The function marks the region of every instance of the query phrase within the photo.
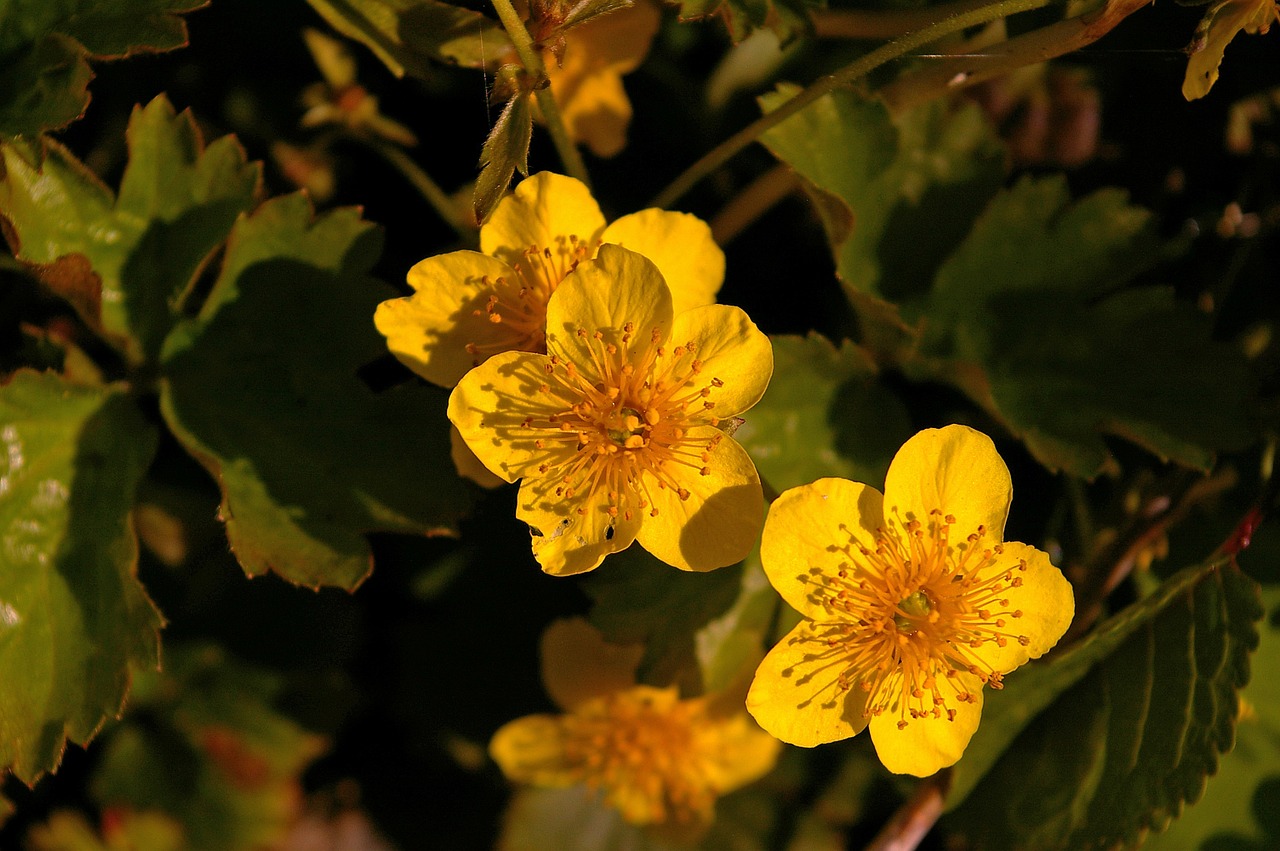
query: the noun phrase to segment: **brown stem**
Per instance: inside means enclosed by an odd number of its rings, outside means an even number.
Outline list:
[[[964,55],[936,60],[917,71],[906,73],[877,92],[892,112],[899,112],[932,99],[945,92],[972,85],[1025,66],[1049,60],[1093,43],[1110,31],[1126,17],[1149,4],[1153,0],[1111,0],[1100,9],[1041,28],[984,49],[981,55]]]
[[[778,164],[757,178],[726,204],[710,223],[713,239],[720,246],[726,245],[780,201],[798,187],[798,179],[790,167],[784,164]]]
[[[930,25],[941,17],[969,11],[987,4],[988,0],[956,0],[956,2],[934,5],[927,8],[899,10],[863,10],[859,9],[815,10],[810,13],[815,35],[819,38],[867,40],[892,39]]]
[[[904,803],[866,848],[866,851],[913,851],[932,828],[942,813],[945,793],[950,784],[950,770],[946,769],[922,781],[917,787],[911,798]]]

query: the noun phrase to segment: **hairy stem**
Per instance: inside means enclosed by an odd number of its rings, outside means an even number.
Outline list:
[[[765,132],[829,93],[922,46],[952,33],[1014,14],[1051,5],[1059,0],[998,0],[996,2],[963,11],[952,11],[933,24],[903,36],[878,48],[828,76],[818,80],[776,109],[753,122],[718,145],[687,169],[653,200],[652,206],[668,207],[695,185],[757,139]]]
[[[570,138],[549,85],[545,67],[541,56],[511,0],[493,0],[493,5],[508,35],[525,70],[535,81],[534,94],[546,126],[567,173],[590,186],[589,176],[580,153]]]

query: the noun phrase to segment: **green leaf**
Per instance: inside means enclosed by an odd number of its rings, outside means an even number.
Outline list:
[[[943,103],[931,103],[892,119],[883,105],[846,90],[824,97],[765,133],[761,140],[779,158],[797,171],[814,201],[834,250],[838,275],[847,290],[899,300],[927,291],[934,271],[962,239],[987,200],[1000,188],[1005,172],[1003,147],[977,107],[971,105],[951,112]],[[764,112],[771,112],[799,92],[798,86],[785,85],[759,99]]]
[[[1231,564],[1214,563],[1186,570],[1164,583],[1157,593],[1112,619],[1084,642],[1052,660],[1011,677],[1005,691],[988,696],[982,725],[955,771],[952,801],[965,801],[952,815],[953,826],[982,848],[1088,849],[1137,846],[1149,830],[1160,830],[1188,804],[1199,798],[1221,755],[1232,747],[1240,689],[1249,679],[1249,654],[1258,644],[1257,620],[1261,615],[1256,585]]]
[[[760,562],[758,548],[744,561],[737,599],[724,614],[707,622],[694,634],[695,650],[703,687],[706,692],[722,691],[744,682],[744,678],[755,670],[764,655],[766,644],[771,643],[771,634],[779,608],[780,599],[764,572]]]
[[[809,34],[812,28],[809,15],[811,9],[826,8],[826,0],[679,0],[681,21],[698,20],[714,16],[722,19],[733,42],[739,42],[758,29],[766,28],[776,33],[781,43],[785,45],[802,36]]]
[[[179,15],[204,5],[200,0],[8,0],[0,4],[0,93],[0,135],[30,135],[61,128],[78,118],[89,104],[88,84],[93,77],[87,58],[118,58],[142,51],[163,51],[185,46],[187,39],[186,25]]]
[[[637,674],[639,681],[662,686],[678,683],[685,694],[702,694],[706,688],[699,664],[699,633],[716,619],[729,613],[742,592],[744,569],[739,564],[704,573],[683,572],[666,565],[637,546],[611,556],[605,568],[594,572],[583,580],[582,587],[594,602],[589,618],[610,643],[646,645]],[[714,656],[712,639],[703,637],[703,656]]]
[[[374,394],[357,375],[358,368],[386,353],[370,319],[377,304],[396,293],[367,275],[381,248],[380,234],[353,209],[340,209],[316,219],[304,194],[270,200],[234,227],[220,275],[198,318],[177,327],[166,342],[163,359],[162,413],[178,438],[221,484],[222,512],[233,551],[250,576],[271,570],[300,585],[354,587],[371,571],[369,532],[446,533],[469,507],[473,492],[458,479],[450,463],[445,391],[413,384]]]
[[[899,398],[877,381],[877,367],[865,351],[847,340],[838,349],[822,336],[772,338],[775,370],[765,397],[744,415],[745,422],[735,434],[735,439],[747,449],[762,476],[779,492],[827,476],[838,476],[880,487],[895,452],[914,432],[908,413]]]
[[[175,318],[177,305],[215,249],[222,243],[236,217],[252,207],[258,195],[260,167],[247,163],[241,146],[229,135],[205,147],[190,113],[176,114],[163,95],[132,114],[128,131],[130,155],[117,198],[63,147],[47,141],[42,156],[25,146],[5,145],[1,151],[5,174],[0,186],[0,214],[10,223],[6,231],[15,254],[34,269],[53,290],[67,298],[91,327],[99,328],[136,363],[154,358]]]
[[[508,806],[497,847],[533,851],[691,851],[695,846],[673,843],[626,821],[618,810],[603,803],[599,795],[580,784],[564,788],[527,788],[516,792]]]
[[[917,311],[926,329],[905,368],[916,377],[953,381],[1022,439],[1044,466],[1090,479],[1113,463],[1101,432],[1124,437],[1168,460],[1207,471],[1217,449],[1241,449],[1252,441],[1248,368],[1243,356],[1234,346],[1211,341],[1209,319],[1176,301],[1167,288],[1116,289],[1138,271],[1158,261],[1167,248],[1153,235],[1149,212],[1129,205],[1123,193],[1104,189],[1072,205],[1063,179],[1024,180],[994,199],[961,246],[938,272],[935,288]]]
[[[1223,757],[1219,772],[1208,786],[1204,798],[1188,810],[1163,834],[1152,837],[1144,847],[1157,851],[1224,848],[1259,849],[1274,846],[1280,835],[1276,822],[1275,796],[1280,784],[1280,586],[1264,586],[1262,597],[1267,614],[1258,650],[1252,658],[1252,677],[1241,696],[1242,709],[1236,730],[1237,738],[1234,750]]]
[[[25,838],[32,851],[119,851],[123,849],[142,851],[181,851],[184,847],[182,826],[158,813],[126,814],[114,825],[109,839],[102,838],[81,813],[74,811],[58,811],[46,822],[33,828]]]
[[[195,851],[237,851],[248,848],[276,847],[299,815],[300,772],[324,749],[324,739],[309,733],[274,707],[283,684],[276,675],[238,663],[216,647],[185,647],[166,644],[166,673],[141,676],[125,722],[106,742],[91,784],[92,795],[103,808],[124,808],[126,823],[132,811],[164,813],[183,827],[183,847]]]
[[[517,169],[524,175],[528,174],[527,162],[533,122],[531,96],[518,92],[507,103],[483,145],[480,161],[481,171],[474,190],[473,203],[477,221],[484,223],[506,192],[514,173]]]
[[[512,47],[500,23],[481,13],[434,0],[308,0],[313,8],[337,31],[366,45],[397,76],[410,75],[422,78],[431,76],[433,61],[475,68],[488,67]]]
[[[5,570],[0,571],[0,727],[0,765],[28,783],[58,765],[67,739],[86,744],[108,719],[119,714],[129,687],[129,663],[145,668],[157,665],[160,617],[135,577],[138,549],[130,517],[135,487],[149,465],[156,443],[155,430],[121,388],[87,388],[68,385],[55,375],[20,371],[0,391],[0,536],[3,540]]]

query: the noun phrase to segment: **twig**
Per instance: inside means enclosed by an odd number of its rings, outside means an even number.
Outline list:
[[[914,851],[932,828],[942,813],[944,796],[950,781],[950,770],[946,769],[924,780],[918,785],[912,796],[903,804],[866,848],[866,851]]]
[[[510,0],[493,0],[494,7],[508,35],[525,70],[535,81],[534,94],[547,128],[564,166],[569,175],[590,186],[589,178],[585,164],[577,148],[570,138],[549,85],[545,67],[540,52],[535,46],[522,20]]]
[[[795,174],[786,164],[779,164],[758,177],[725,205],[710,223],[713,239],[719,245],[724,246],[800,185]]]
[[[669,207],[702,179],[712,173],[739,152],[758,139],[764,133],[822,97],[919,47],[952,33],[1014,14],[1051,5],[1059,0],[998,0],[978,8],[952,14],[924,28],[901,37],[863,56],[832,74],[815,82],[782,105],[753,122],[718,145],[682,173],[652,201],[652,207]]]
[[[368,146],[401,174],[446,223],[466,242],[476,242],[476,229],[474,223],[468,220],[449,196],[413,159],[395,145],[362,136],[353,135],[349,137]]]
[[[987,5],[990,0],[959,0],[955,2],[919,9],[819,9],[811,11],[810,16],[816,38],[864,40],[891,39],[928,26],[938,20],[939,15],[957,14]]]

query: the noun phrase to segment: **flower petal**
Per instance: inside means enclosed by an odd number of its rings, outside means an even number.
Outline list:
[[[696,444],[720,437],[706,463],[707,475],[692,467],[677,467],[684,475],[669,471],[677,483],[688,491],[688,499],[681,499],[673,487],[658,488],[646,475],[647,495],[658,516],[645,516],[637,538],[644,548],[665,562],[683,570],[706,571],[732,564],[746,557],[754,547],[763,524],[764,502],[759,477],[749,456],[740,445],[711,426],[696,426],[688,430],[685,439]]]
[[[581,63],[594,67],[608,67],[618,74],[628,73],[638,67],[648,53],[651,42],[660,25],[661,15],[659,6],[649,0],[640,0],[629,7],[599,16],[586,23],[569,30],[566,35],[566,65],[574,62],[574,53],[578,54]]]
[[[589,190],[583,183],[573,178],[548,172],[541,172],[521,181],[512,193],[500,201],[490,219],[480,230],[480,251],[516,265],[525,250],[532,246],[557,252],[568,250],[570,235],[593,246],[605,224],[604,217]]]
[[[542,679],[547,692],[561,708],[569,710],[590,699],[635,686],[635,671],[645,651],[644,645],[618,645],[607,643],[599,631],[582,618],[554,621],[543,634],[540,648]]]
[[[1011,635],[1004,648],[990,642],[969,651],[1000,673],[1006,673],[1045,653],[1055,645],[1070,625],[1074,612],[1073,588],[1058,568],[1052,565],[1047,554],[1026,544],[1009,542],[1004,544],[995,566],[996,571],[1010,571],[1021,583],[1002,592],[1011,605],[1000,608],[1022,613],[1017,619],[1005,614],[1006,629]],[[1017,640],[1016,636],[1024,636],[1030,641],[1025,647]]]
[[[875,549],[876,529],[884,523],[882,495],[870,486],[837,478],[824,478],[812,483],[787,490],[772,503],[764,527],[761,543],[761,560],[771,584],[788,603],[807,617],[821,619],[828,616],[821,603],[822,578],[835,576],[842,567],[856,560],[860,548]]]
[[[486,489],[493,489],[505,484],[504,480],[493,473],[481,462],[465,441],[455,425],[450,427],[450,449],[451,459],[459,475]]]
[[[525,478],[520,489],[515,516],[530,526],[533,552],[544,572],[554,575],[571,575],[592,570],[598,566],[608,554],[626,549],[635,540],[641,525],[639,516],[627,521],[623,516],[613,517],[608,513],[610,506],[605,488],[593,488],[570,498],[555,492],[563,486],[560,480],[553,478]]]
[[[606,158],[615,156],[625,148],[627,131],[633,111],[618,73],[609,69],[588,69],[567,65],[561,70],[550,63],[547,70],[551,88],[563,120],[572,139],[585,142],[595,156]]]
[[[886,476],[885,499],[885,519],[903,524],[912,519],[925,523],[931,511],[938,510],[957,517],[956,531],[964,536],[975,532],[979,525],[985,526],[984,544],[990,545],[1001,542],[1012,494],[1012,485],[1008,470],[989,437],[966,426],[952,425],[944,428],[923,430],[907,441],[894,457]]]
[[[726,794],[754,782],[767,774],[774,768],[781,749],[781,743],[760,728],[752,718],[743,711],[739,702],[738,712],[726,717],[709,717],[698,727],[699,747],[709,783],[720,794]]]
[[[597,259],[583,263],[565,279],[549,300],[547,318],[547,349],[549,354],[563,357],[585,374],[599,356],[597,342],[576,336],[580,328],[589,335],[602,331],[607,343],[630,347],[631,362],[637,363],[650,345],[655,328],[660,340],[666,340],[671,327],[673,313],[670,293],[656,266],[641,255],[616,246],[602,246]],[[623,339],[628,322],[634,327],[626,343]]]
[[[813,637],[812,621],[803,621],[768,653],[757,669],[746,700],[747,709],[765,731],[784,742],[803,747],[811,747],[848,738],[862,731],[868,723],[864,716],[865,692],[857,688],[841,691],[835,682],[843,667],[839,656],[821,638]]]
[[[495,733],[489,744],[490,755],[509,779],[515,782],[535,784],[541,786],[567,786],[577,782],[578,778],[574,767],[566,761],[564,744],[565,730],[560,717],[552,715],[530,715],[508,722]]]
[[[557,463],[575,450],[572,442],[551,441],[544,449],[535,444],[541,434],[523,426],[529,418],[542,419],[566,409],[572,402],[559,384],[545,384],[547,356],[520,352],[508,352],[495,356],[466,374],[450,395],[448,414],[469,448],[488,469],[505,481],[511,482],[528,475],[537,475],[539,466],[544,463]]]
[[[770,341],[741,309],[725,305],[709,305],[689,310],[676,316],[670,336],[672,344],[696,343],[697,358],[703,363],[699,375],[707,380],[718,379],[724,385],[713,390],[709,400],[715,407],[711,412],[722,419],[745,412],[763,396],[773,372],[773,353]]]
[[[725,267],[724,253],[714,240],[709,225],[691,214],[654,209],[647,209],[621,217],[607,227],[601,237],[601,242],[619,245],[644,255],[657,265],[670,289],[676,315],[694,307],[713,304],[724,279]]]
[[[510,302],[517,286],[515,272],[505,263],[475,251],[460,251],[425,259],[411,268],[406,279],[416,291],[414,295],[382,302],[375,312],[374,322],[379,331],[387,338],[388,348],[401,362],[432,383],[447,387],[453,387],[463,375],[487,355],[467,352],[467,344],[474,344],[483,352],[530,349],[529,336],[518,324],[491,322],[485,309],[491,295]]]
[[[1227,46],[1242,30],[1252,33],[1266,33],[1272,22],[1280,19],[1274,0],[1233,0],[1222,5],[1213,15],[1204,38],[1204,43],[1190,55],[1182,89],[1183,97],[1189,101],[1203,97],[1208,93],[1218,78],[1220,66]]]
[[[873,717],[870,723],[871,736],[881,762],[891,772],[924,777],[957,763],[979,724],[983,699],[981,684],[976,678],[965,686],[974,697],[975,702],[960,702],[954,698],[958,686],[948,678],[942,678],[938,685],[947,706],[955,710],[955,719],[937,718],[913,719],[902,729],[898,728],[899,716],[889,711]]]

